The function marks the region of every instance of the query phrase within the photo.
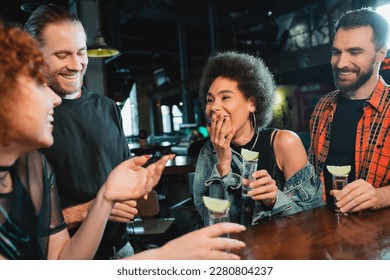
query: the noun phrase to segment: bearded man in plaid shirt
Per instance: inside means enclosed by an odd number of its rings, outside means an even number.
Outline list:
[[[385,59],[387,52],[387,43],[389,35],[389,27],[387,21],[371,8],[363,8],[347,12],[335,23],[335,34],[333,42],[331,60],[335,83],[337,90],[326,95],[318,102],[311,117],[310,125],[311,137],[311,144],[309,152],[309,159],[324,182],[324,197],[329,205],[333,203],[334,196],[342,212],[355,212],[366,209],[379,209],[390,205],[390,132],[390,104],[389,87],[379,74],[381,62]],[[332,190],[332,175],[327,171],[326,165],[350,165],[349,182],[341,191]]]

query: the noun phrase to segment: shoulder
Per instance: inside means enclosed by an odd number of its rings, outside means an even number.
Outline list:
[[[339,92],[338,90],[335,90],[321,97],[317,103],[316,106],[317,107],[331,104],[335,99]]]
[[[300,138],[295,132],[288,130],[281,130],[277,132],[275,137],[273,150],[274,150],[277,166],[283,171],[285,178],[289,178],[298,171],[304,167],[307,163],[307,153],[303,144]]]
[[[273,133],[276,133],[274,141],[274,149],[286,150],[290,150],[297,146],[299,146],[303,145],[301,140],[299,136],[294,132],[290,130],[277,130]]]
[[[51,166],[49,162],[42,152],[37,150],[23,154],[17,161],[17,165],[19,170],[19,174],[24,174],[28,180],[33,179],[37,179],[40,174],[48,178],[52,176],[52,170]]]
[[[27,164],[32,167],[35,167],[43,164],[47,162],[46,158],[45,157],[42,152],[38,150],[33,150],[35,151],[31,151],[24,154],[20,157],[19,158],[17,162],[20,164],[20,163]]]
[[[109,104],[117,106],[116,105],[116,103],[110,98],[104,95],[95,92],[89,91],[87,92],[86,92],[88,99],[97,101],[98,102],[105,104]]]
[[[105,111],[114,112],[114,114],[118,115],[120,111],[120,107],[117,105],[115,101],[108,97],[104,95],[93,92],[89,92],[87,93],[88,103],[89,105],[93,104],[93,106],[97,109]]]
[[[29,164],[33,164],[36,168],[38,165],[42,166],[43,170],[46,171],[48,170],[51,171],[51,166],[48,160],[42,151],[38,150],[27,153],[27,157],[29,162]]]

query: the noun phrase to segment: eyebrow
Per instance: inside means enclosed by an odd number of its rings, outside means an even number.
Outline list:
[[[349,52],[364,51],[364,48],[358,47],[352,47],[350,48],[349,48],[345,51]],[[341,52],[342,51],[338,48],[334,47],[332,47],[332,51],[337,51]]]
[[[226,93],[230,93],[234,94],[234,92],[230,90],[222,90],[218,92],[217,95],[225,94]],[[213,96],[215,95],[210,92],[209,93],[208,91],[207,96]]]
[[[65,50],[58,50],[54,52],[54,54],[61,53],[72,53],[74,52],[69,50],[63,49]],[[83,51],[87,50],[87,47],[84,47],[77,49],[77,52]]]

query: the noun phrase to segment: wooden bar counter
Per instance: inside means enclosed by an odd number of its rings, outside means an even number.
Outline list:
[[[243,259],[288,260],[306,260],[310,259],[323,260],[343,259],[347,260],[390,259],[390,207],[376,211],[367,211],[356,213],[350,213],[345,216],[336,214],[332,208],[324,207],[308,210],[292,215],[276,219],[265,219],[257,225],[248,227],[244,233],[231,235],[232,237],[244,241],[247,245],[243,249],[235,252]]]

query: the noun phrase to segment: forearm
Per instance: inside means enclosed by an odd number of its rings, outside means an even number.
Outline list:
[[[62,209],[63,215],[65,219],[68,229],[78,226],[79,226],[86,217],[88,213],[89,209],[93,203],[93,200],[90,201],[85,203],[72,206]]]
[[[155,249],[150,249],[137,253],[132,256],[124,258],[123,260],[166,260],[170,259],[168,255],[164,255],[164,253],[162,249],[161,248],[157,248]]]
[[[106,224],[114,203],[108,201],[104,199],[102,194],[103,193],[99,192],[90,209],[88,214],[85,218],[80,227],[68,243],[67,245],[61,253],[60,259],[91,259],[93,258],[100,243]]]

